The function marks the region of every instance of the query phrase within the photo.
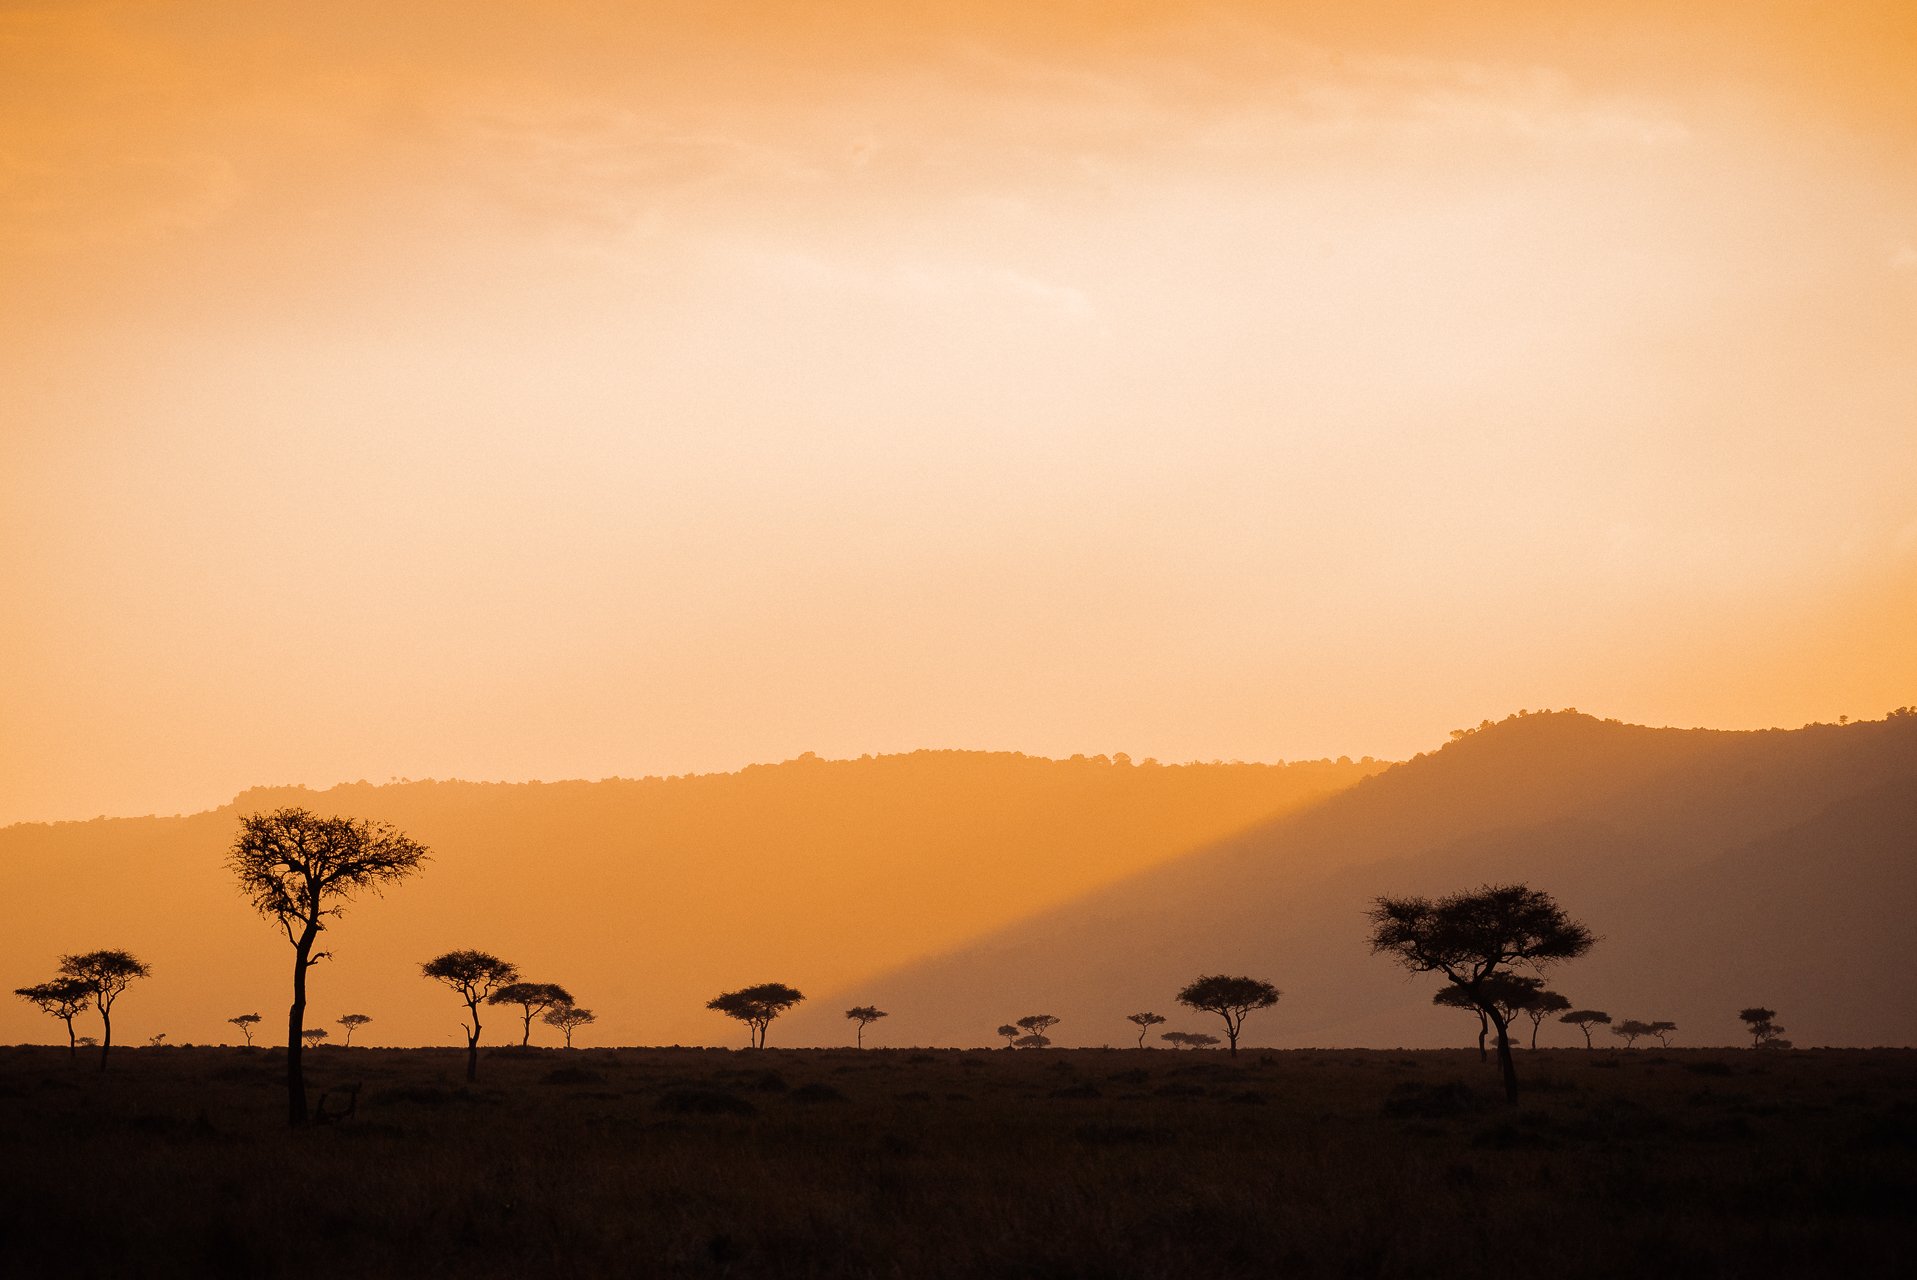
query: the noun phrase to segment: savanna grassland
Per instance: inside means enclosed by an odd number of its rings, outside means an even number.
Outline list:
[[[278,1053],[220,1048],[118,1049],[106,1075],[51,1048],[0,1049],[0,1269],[10,1274],[283,1276],[402,1275],[866,1276],[875,1277],[1440,1276],[1673,1274],[1899,1275],[1917,1238],[1917,1054],[1910,1051],[1542,1050],[1520,1058],[1528,1093],[1515,1110],[1496,1102],[1494,1073],[1471,1052],[1313,1051],[1218,1053],[1153,1050],[492,1050],[469,1088],[456,1050],[325,1049],[307,1056],[314,1091],[359,1084],[357,1115],[296,1133],[285,1129]]]

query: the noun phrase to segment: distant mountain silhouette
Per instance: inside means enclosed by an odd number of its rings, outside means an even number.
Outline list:
[[[1917,762],[1917,715],[1850,725],[1756,732],[1654,729],[1560,713],[1514,717],[1379,774],[1340,794],[927,961],[858,986],[857,997],[895,1011],[889,1033],[903,1040],[985,1044],[999,1022],[1039,1010],[1065,1019],[1049,1034],[1061,1045],[1131,1042],[1126,1014],[1149,1008],[1172,1017],[1164,1029],[1219,1030],[1173,1004],[1172,993],[1200,972],[1243,972],[1275,981],[1285,998],[1247,1023],[1247,1043],[1265,1045],[1441,1046],[1471,1043],[1477,1026],[1468,1016],[1430,1006],[1434,985],[1367,953],[1364,910],[1378,893],[1440,893],[1513,878],[1547,890],[1603,937],[1590,957],[1550,974],[1549,982],[1579,1006],[1680,1024],[1676,1044],[1738,1043],[1736,1009],[1759,1002],[1777,1009],[1797,1044],[1917,1044]],[[828,1001],[794,1015],[788,1034],[829,1040]],[[1574,1029],[1547,1024],[1540,1045],[1582,1044]]]
[[[251,914],[222,864],[242,813],[291,804],[390,821],[432,848],[435,860],[387,898],[358,901],[323,944],[336,956],[313,971],[309,1026],[353,1010],[375,1018],[359,1039],[372,1043],[460,1044],[455,1002],[417,975],[419,962],[451,948],[478,947],[513,960],[529,980],[562,982],[600,1015],[582,1043],[736,1043],[736,1026],[702,1007],[717,992],[760,981],[788,981],[816,998],[1075,898],[1356,783],[1384,763],[1212,764],[1169,766],[1100,757],[1056,761],[1010,753],[927,751],[846,762],[803,758],[722,775],[544,784],[417,783],[253,790],[215,813],[0,828],[0,935],[9,990],[51,976],[58,954],[109,946],[130,948],[156,971],[115,1010],[116,1037],[133,1044],[161,1030],[174,1042],[215,1042],[234,1035],[225,1018],[259,1011],[267,1043],[286,1006],[292,950],[272,927]],[[48,1040],[59,1027],[17,1000],[0,1001],[0,1041]],[[502,1044],[515,1029],[497,1010],[484,1042]],[[833,1009],[827,1042],[844,1038],[843,1009]],[[770,1042],[794,1043],[783,1025]]]

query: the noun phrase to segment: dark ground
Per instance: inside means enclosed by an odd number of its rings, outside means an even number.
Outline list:
[[[316,1087],[362,1082],[357,1118],[288,1134],[273,1050],[116,1048],[110,1073],[69,1067],[63,1049],[0,1048],[0,1273],[119,1276],[524,1275],[955,1277],[1837,1275],[1904,1275],[1917,1242],[1917,1051],[1546,1050],[1521,1056],[1528,1097],[1513,1111],[1495,1101],[1495,1073],[1471,1052],[1296,1051],[1242,1056],[1162,1050],[933,1051],[508,1050],[489,1053],[469,1090],[457,1051],[321,1050],[309,1056]]]

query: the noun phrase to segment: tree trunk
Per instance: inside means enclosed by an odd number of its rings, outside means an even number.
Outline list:
[[[1490,1015],[1497,1032],[1497,1047],[1507,1104],[1515,1105],[1518,1099],[1518,1085],[1508,1032],[1507,1023],[1494,1012]]]
[[[1483,1012],[1479,1011],[1478,1015],[1480,1019],[1480,1029],[1478,1041],[1481,1062],[1487,1060],[1489,1056],[1487,1050],[1488,1018]]]
[[[1539,1020],[1533,1020],[1533,1027],[1529,1043],[1530,1050],[1536,1050],[1536,1040],[1540,1024]]]
[[[1237,1053],[1239,1028],[1233,1025],[1232,1020],[1228,1017],[1225,1019],[1229,1046],[1229,1055],[1235,1059]]]
[[[858,1048],[862,1050],[862,1038],[864,1023],[860,1022],[857,1026],[856,1033],[856,1044]]]
[[[77,1041],[73,1026],[72,1017],[68,1016],[64,1019],[69,1036],[69,1051],[70,1063],[77,1061]]]
[[[302,1056],[307,973],[312,945],[318,931],[316,923],[309,922],[295,943],[295,968],[293,978],[293,998],[289,1009],[286,1077],[287,1091],[287,1114],[290,1127],[297,1128],[304,1126],[308,1120]]]
[[[481,1030],[481,1024],[477,1009],[477,1003],[469,1004],[472,1021],[472,1025],[468,1033],[467,1081],[476,1083],[477,1069],[477,1047]]]
[[[98,1069],[102,1072],[106,1071],[108,1054],[111,1046],[111,1035],[110,1006],[102,1003],[99,1007],[103,1024],[103,1035]]]
[[[522,1039],[522,1048],[529,1047],[530,1029],[530,1024],[532,1016],[531,1008],[527,1007],[523,1020]]]

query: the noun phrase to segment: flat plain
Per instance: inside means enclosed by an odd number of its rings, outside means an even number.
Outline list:
[[[284,1128],[279,1052],[230,1048],[116,1048],[106,1074],[51,1047],[0,1048],[0,1271],[11,1274],[194,1276],[553,1275],[852,1277],[1480,1276],[1513,1270],[1557,1276],[1901,1275],[1917,1241],[1917,1050],[1550,1049],[1521,1053],[1525,1098],[1513,1109],[1497,1101],[1495,1069],[1471,1051],[1361,1051],[981,1050],[492,1049],[469,1087],[460,1051],[326,1048],[309,1055],[311,1085],[335,1106],[357,1085],[356,1114],[294,1133]]]

